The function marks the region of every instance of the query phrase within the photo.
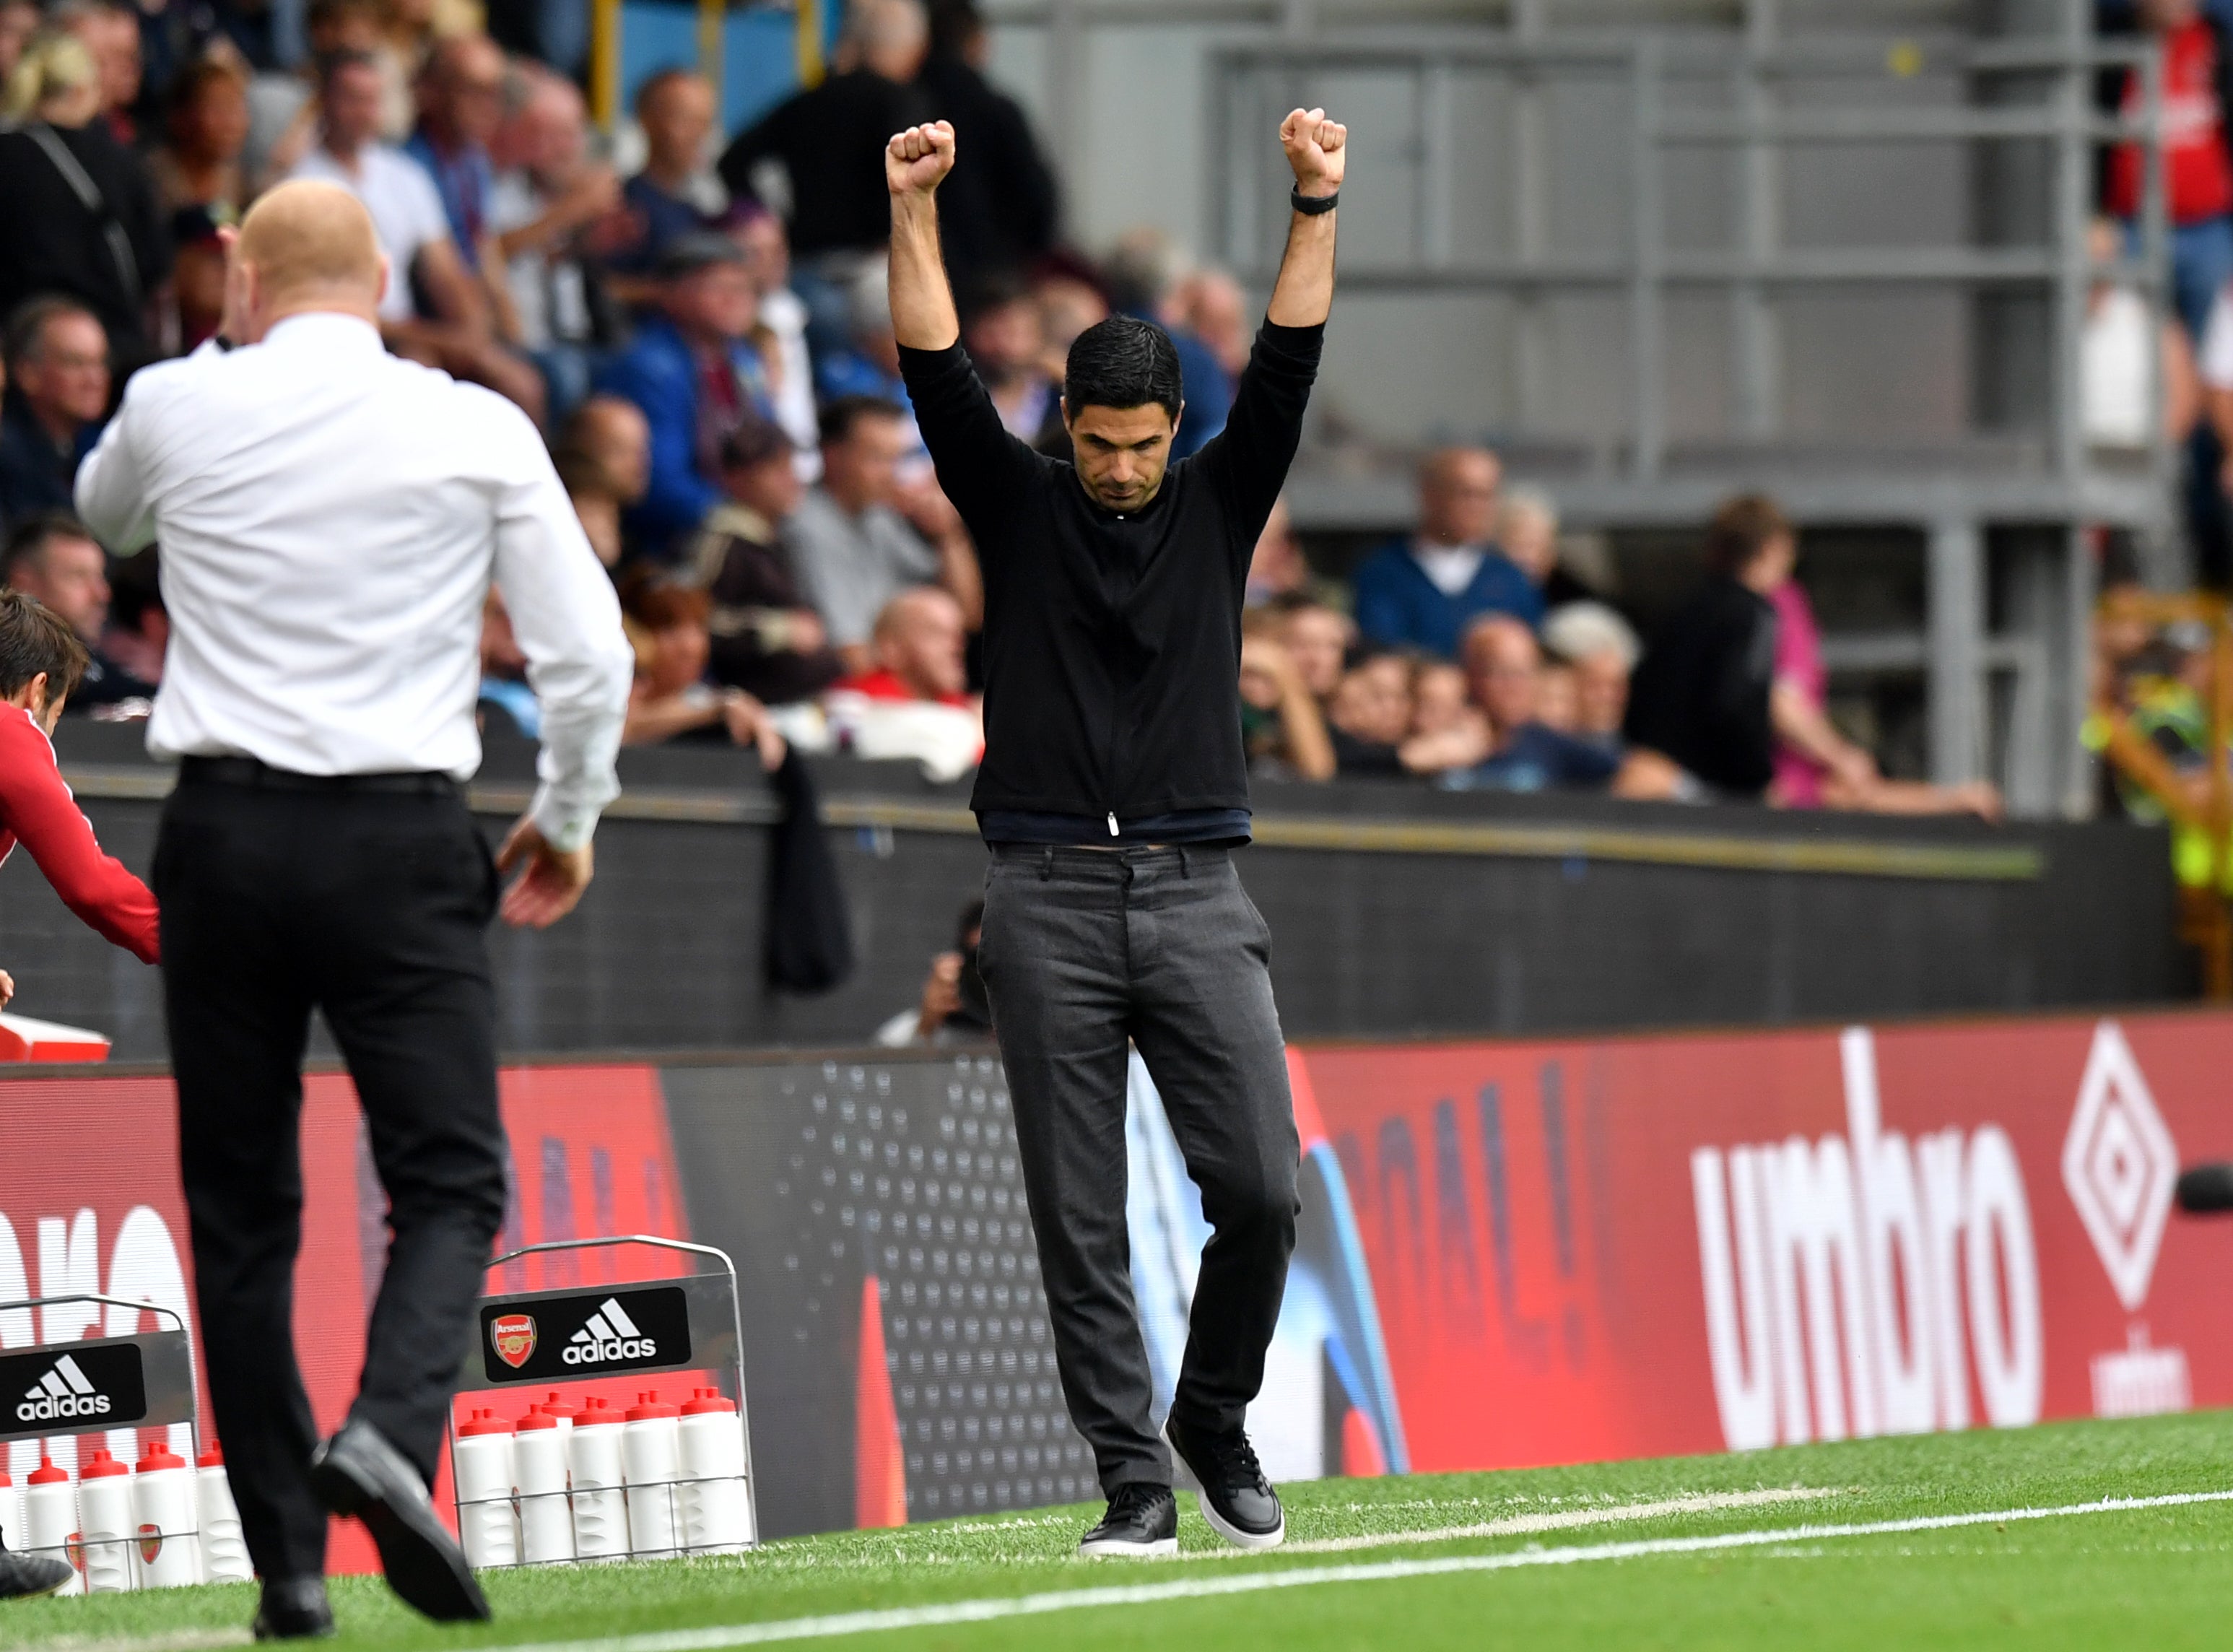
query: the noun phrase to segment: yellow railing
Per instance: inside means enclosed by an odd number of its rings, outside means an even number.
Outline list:
[[[622,48],[622,0],[591,0],[592,23],[589,73],[589,100],[593,119],[608,134],[615,129],[621,114]],[[719,108],[726,55],[725,32],[728,0],[697,0],[697,49],[700,70],[713,87]],[[799,81],[807,87],[820,83],[826,69],[822,47],[825,0],[796,0],[796,60]]]
[[[2167,596],[2120,590],[2104,597],[2098,615],[2104,625],[2141,623],[2151,628],[2199,622],[2209,629],[2211,669],[2206,723],[2206,786],[2199,800],[2168,759],[2115,700],[2113,682],[2098,684],[2094,716],[2101,733],[2098,746],[2109,763],[2161,805],[2174,828],[2205,847],[2207,877],[2181,881],[2181,939],[2198,951],[2205,996],[2217,1001],[2233,1000],[2233,908],[2227,898],[2229,842],[2233,842],[2233,776],[2228,769],[2229,738],[2233,738],[2233,614],[2222,596],[2197,594]]]

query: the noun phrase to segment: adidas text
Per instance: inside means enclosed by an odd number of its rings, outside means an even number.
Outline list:
[[[648,1337],[637,1337],[571,1343],[563,1350],[562,1360],[569,1365],[595,1364],[617,1360],[657,1356],[657,1347],[654,1340]]]

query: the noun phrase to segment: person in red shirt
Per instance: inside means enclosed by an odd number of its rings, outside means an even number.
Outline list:
[[[2233,153],[2228,149],[2227,109],[2233,72],[2224,23],[2199,0],[2140,0],[2134,9],[2140,29],[2156,39],[2163,54],[2162,132],[2172,240],[2174,302],[2192,338],[2199,341],[2216,294],[2233,275]],[[2129,224],[2137,223],[2143,207],[2145,159],[2141,145],[2127,142],[2113,152],[2107,179],[2107,207]],[[2145,90],[2139,74],[2126,72],[2119,113],[2137,120],[2145,114]]]
[[[60,772],[50,738],[66,700],[82,678],[88,657],[85,647],[59,615],[20,591],[0,592],[0,862],[22,842],[69,909],[105,937],[151,965],[160,960],[157,902],[146,886],[101,848]],[[12,994],[14,983],[0,972],[0,1005]]]
[[[870,641],[874,668],[844,679],[833,686],[833,692],[850,692],[878,701],[929,701],[963,710],[974,710],[974,702],[967,693],[966,621],[961,606],[941,588],[922,587],[905,590],[887,603],[877,617]]]

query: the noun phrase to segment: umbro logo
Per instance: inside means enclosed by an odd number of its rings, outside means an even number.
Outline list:
[[[106,1416],[114,1409],[110,1397],[96,1389],[72,1356],[65,1354],[29,1389],[16,1408],[16,1417],[25,1423]]]
[[[643,1334],[615,1298],[608,1298],[569,1341],[561,1357],[567,1365],[592,1365],[620,1361],[657,1357],[658,1350],[655,1340]]]

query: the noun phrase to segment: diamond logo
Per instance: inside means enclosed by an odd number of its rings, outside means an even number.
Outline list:
[[[2098,1024],[2060,1161],[2064,1184],[2125,1309],[2136,1312],[2146,1298],[2173,1194],[2178,1167],[2177,1148],[2122,1031],[2113,1020]]]

